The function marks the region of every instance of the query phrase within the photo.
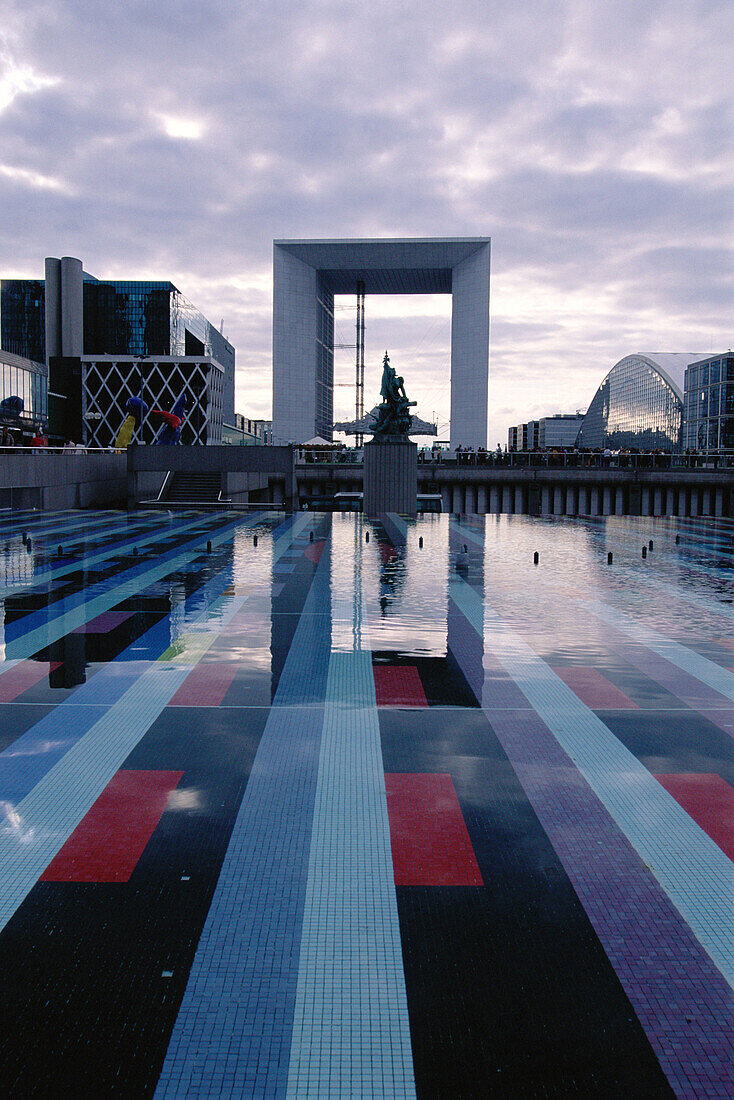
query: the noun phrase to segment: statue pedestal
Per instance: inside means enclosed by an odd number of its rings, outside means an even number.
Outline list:
[[[364,449],[363,496],[363,512],[373,515],[383,512],[395,512],[402,515],[415,516],[417,509],[417,445],[402,436],[376,438],[366,443]]]

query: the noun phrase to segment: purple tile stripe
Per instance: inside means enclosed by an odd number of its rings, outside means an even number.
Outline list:
[[[485,650],[482,706],[564,868],[616,972],[674,1091],[681,1098],[734,1097],[734,1005],[730,988],[644,863],[541,719],[495,657]],[[462,614],[467,631],[476,633]]]
[[[609,649],[617,653],[629,664],[636,668],[729,735],[734,737],[734,706],[730,700],[679,667],[666,660],[639,642],[634,641],[627,635],[604,621],[605,641]]]
[[[592,666],[552,666],[554,671],[589,708],[596,709],[639,709],[638,705]]]
[[[104,634],[114,629],[133,616],[134,612],[109,611],[101,614],[74,630],[73,633],[78,634]]]

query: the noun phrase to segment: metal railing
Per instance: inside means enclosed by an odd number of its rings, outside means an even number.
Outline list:
[[[424,466],[451,467],[558,469],[673,470],[701,470],[734,469],[734,453],[720,454],[676,454],[651,452],[631,453],[621,452],[607,455],[595,452],[526,452],[446,451],[435,452],[418,450],[418,464]],[[296,449],[296,463],[300,466],[322,465],[337,466],[362,464],[362,452],[353,450],[341,451],[310,451]]]

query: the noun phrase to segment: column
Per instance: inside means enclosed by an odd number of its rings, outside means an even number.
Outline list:
[[[62,257],[61,262],[61,336],[62,354],[66,356],[81,357],[83,353],[83,273],[81,261],[72,257]]]
[[[451,487],[445,483],[440,486],[440,490],[442,498],[442,509],[445,514],[451,512]]]
[[[590,492],[590,503],[589,514],[593,516],[599,516],[599,490],[597,486],[592,486]]]
[[[465,502],[464,511],[468,514],[476,514],[477,509],[476,506],[476,488],[472,485],[467,485],[465,491]]]
[[[44,295],[45,301],[45,333],[46,363],[48,366],[49,358],[61,356],[61,260],[54,258],[45,258],[45,267]]]
[[[715,491],[715,502],[714,515],[718,518],[723,516],[723,490],[717,487]]]
[[[492,515],[500,514],[501,508],[500,488],[495,484],[490,485],[489,500],[489,510]]]
[[[551,488],[547,485],[543,485],[541,491],[541,515],[547,515],[552,514],[551,495]]]
[[[704,487],[702,494],[702,503],[701,514],[705,516],[711,515],[711,492],[709,487]]]
[[[603,503],[603,515],[608,516],[612,514],[612,490],[610,486],[606,485],[603,488],[603,497],[602,495]]]
[[[672,517],[675,513],[675,494],[674,489],[667,487],[665,497],[665,514]]]
[[[486,485],[479,485],[477,488],[477,499],[476,508],[477,514],[485,515],[488,511],[487,504],[487,489]]]
[[[658,516],[663,514],[663,492],[662,487],[656,487],[654,490],[654,503],[653,514]]]
[[[641,516],[648,516],[651,514],[650,505],[650,490],[649,486],[642,486],[641,493]]]
[[[525,511],[523,499],[523,485],[516,485],[514,491],[514,510],[515,514],[525,514]]]
[[[564,489],[560,486],[555,486],[554,490],[553,511],[553,515],[562,515],[564,511]]]
[[[454,485],[452,489],[452,507],[451,509],[453,513],[460,513],[464,511],[463,504],[463,493],[461,485]]]
[[[578,491],[576,486],[572,486],[568,485],[566,492],[566,514],[574,517],[577,513],[577,505]]]
[[[580,486],[578,496],[578,515],[589,515],[589,490],[587,486]]]
[[[696,518],[699,514],[699,491],[697,487],[691,487],[689,495],[689,515]]]
[[[618,486],[615,491],[615,502],[614,511],[615,515],[623,515],[625,511],[624,506],[624,490],[622,486]]]
[[[512,514],[512,502],[511,487],[505,484],[502,488],[502,506],[501,511],[505,514]]]

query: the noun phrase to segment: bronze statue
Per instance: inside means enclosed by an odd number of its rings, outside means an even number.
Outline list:
[[[385,438],[391,436],[407,437],[410,430],[412,418],[409,409],[418,403],[408,400],[405,391],[403,378],[397,375],[390,363],[387,350],[384,355],[381,388],[382,403],[378,408],[376,418],[370,426],[374,436]]]

